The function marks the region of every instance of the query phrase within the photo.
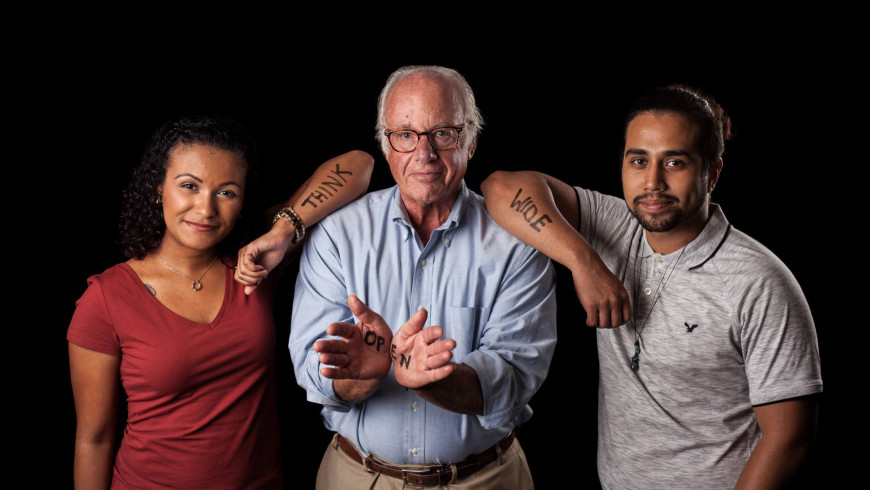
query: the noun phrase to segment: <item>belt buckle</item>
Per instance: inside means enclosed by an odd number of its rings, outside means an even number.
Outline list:
[[[436,486],[434,485],[428,485],[421,482],[421,483],[408,482],[407,475],[416,475],[422,477],[437,475],[438,478],[437,485],[444,485],[450,482],[445,480],[446,474],[444,466],[436,466],[436,467],[424,470],[415,470],[401,469],[403,483],[406,485],[411,484],[411,485],[430,486]]]
[[[403,483],[407,485],[409,483],[407,479],[407,475],[410,474],[419,476],[423,476],[432,470],[411,470],[402,468],[401,471]],[[421,484],[410,482],[410,484],[415,485],[421,485]]]
[[[373,455],[374,454],[370,453],[364,458],[363,459],[363,465],[365,470],[369,473],[375,473],[375,471],[371,466],[371,464],[370,464],[373,459]]]
[[[408,474],[416,474],[420,472],[405,469],[401,469],[402,478],[403,482],[405,485],[409,484],[407,477]]]

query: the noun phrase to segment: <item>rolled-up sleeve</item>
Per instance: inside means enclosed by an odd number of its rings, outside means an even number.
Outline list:
[[[289,348],[297,382],[307,392],[307,400],[333,410],[346,411],[353,405],[337,397],[333,389],[332,380],[320,375],[321,364],[318,359],[318,353],[311,348],[317,340],[330,337],[325,332],[328,325],[334,322],[353,322],[353,317],[346,303],[348,295],[343,276],[339,252],[327,229],[328,224],[324,222],[312,230],[309,239],[302,252],[295,290],[292,314]]]
[[[474,369],[480,381],[484,400],[484,413],[477,418],[482,426],[487,429],[499,427],[517,418],[546,378],[556,343],[556,307],[554,270],[548,258],[530,248],[526,248],[523,253],[518,255],[515,265],[503,279],[482,331],[478,349],[466,356],[462,362]]]

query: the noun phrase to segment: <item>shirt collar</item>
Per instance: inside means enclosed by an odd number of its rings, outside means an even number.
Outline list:
[[[683,267],[687,270],[701,266],[716,253],[727,235],[730,225],[719,205],[714,203],[710,203],[708,220],[703,230],[695,239],[685,246],[681,262]],[[644,232],[642,257],[647,258],[655,253],[649,245]]]
[[[440,226],[433,231],[433,237],[440,232],[445,235],[441,241],[449,248],[451,241],[450,237],[453,233],[462,219],[469,197],[470,192],[463,180],[456,200],[453,205],[449,216]],[[410,223],[406,209],[402,201],[398,186],[397,184],[393,189],[391,196],[391,201],[389,206],[391,219],[395,223],[404,226],[406,229],[402,236],[404,241],[410,239],[412,235],[413,227]]]

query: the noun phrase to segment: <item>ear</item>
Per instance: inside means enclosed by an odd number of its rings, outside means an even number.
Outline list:
[[[470,160],[473,156],[476,149],[476,145],[477,143],[476,139],[475,139],[470,146],[468,150],[468,160]]]
[[[712,193],[713,189],[718,181],[720,173],[723,167],[723,162],[722,158],[718,158],[716,162],[708,168],[708,187],[707,192]]]

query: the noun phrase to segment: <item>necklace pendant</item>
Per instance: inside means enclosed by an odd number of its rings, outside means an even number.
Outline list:
[[[197,292],[203,288],[203,284],[201,282],[202,277],[203,279],[217,259],[218,258],[217,254],[203,273],[198,280],[194,280],[168,263],[158,252],[157,255],[164,264],[171,270],[187,279],[192,281],[192,289]]]
[[[639,362],[640,346],[639,341],[636,340],[635,345],[635,355],[630,358],[631,364],[630,363],[631,370],[636,371],[639,369]]]

